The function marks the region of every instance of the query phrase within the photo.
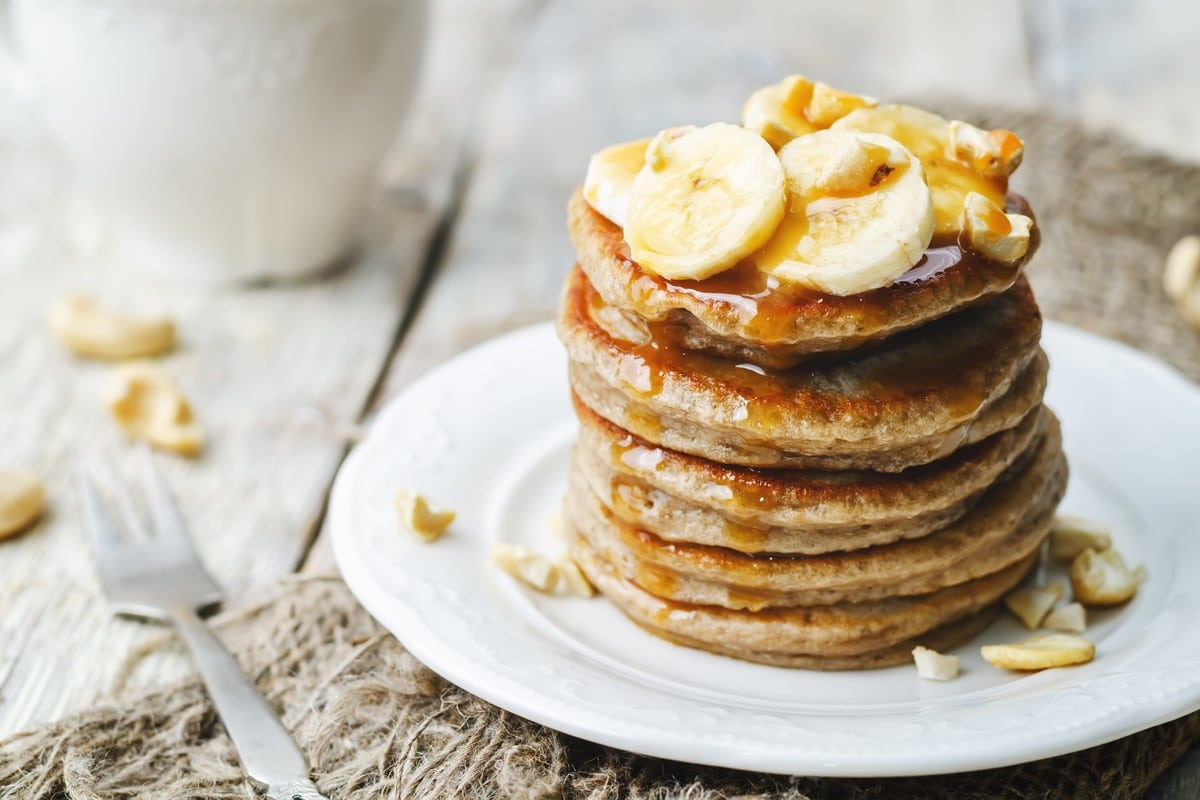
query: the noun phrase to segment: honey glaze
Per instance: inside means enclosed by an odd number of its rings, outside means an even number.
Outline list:
[[[1031,243],[1025,258],[1013,263],[992,261],[966,247],[962,235],[936,237],[919,262],[887,287],[845,296],[827,294],[769,275],[772,263],[778,261],[778,243],[768,245],[730,269],[702,280],[671,280],[642,270],[629,256],[628,248],[622,239],[616,247],[618,264],[624,269],[632,300],[642,306],[660,304],[685,308],[699,304],[711,311],[735,317],[747,337],[768,346],[789,343],[812,321],[838,321],[841,329],[861,330],[865,335],[884,327],[897,316],[897,309],[907,306],[923,292],[945,290],[948,296],[965,302],[1006,290],[1016,281],[1023,266],[1037,248],[1038,232],[1035,224]],[[1009,194],[1005,211],[1032,216],[1032,212],[1022,196]],[[802,226],[792,226],[802,232]]]
[[[746,428],[768,431],[783,415],[803,415],[829,420],[853,418],[868,425],[880,415],[917,402],[939,407],[953,420],[967,421],[989,400],[995,388],[997,368],[1003,369],[1036,338],[1041,323],[1026,285],[968,313],[950,315],[927,324],[918,331],[898,334],[877,346],[832,360],[811,360],[789,369],[751,368],[709,353],[685,348],[682,328],[670,322],[649,323],[649,340],[637,346],[606,337],[588,311],[604,301],[579,271],[572,286],[577,319],[600,337],[618,364],[617,376],[636,396],[653,397],[662,391],[664,377],[717,398],[734,410],[730,418]]]
[[[681,595],[682,582],[679,574],[669,568],[635,559],[632,563],[632,583],[667,604],[665,608],[656,609],[655,619],[662,624],[671,618],[671,612],[677,613],[705,607],[683,601]],[[784,594],[715,584],[724,595],[724,605],[733,610],[758,611],[786,603],[788,597]]]
[[[619,474],[633,473],[644,476],[665,472],[686,473],[693,483],[699,475],[705,478],[705,499],[722,501],[721,512],[735,517],[797,505],[815,506],[832,501],[841,502],[850,488],[858,495],[903,491],[917,494],[972,462],[985,461],[999,448],[1005,447],[1011,432],[1005,432],[965,447],[954,447],[945,458],[909,468],[902,473],[844,470],[761,469],[754,467],[721,464],[663,448],[629,433],[593,412],[572,392],[572,403],[584,424],[601,429],[608,441],[609,467]],[[766,531],[731,523],[725,532],[727,540],[741,539],[733,548],[744,551],[760,551],[766,543]]]

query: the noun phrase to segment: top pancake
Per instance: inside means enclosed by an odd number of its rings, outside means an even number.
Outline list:
[[[708,351],[774,368],[793,366],[811,354],[853,349],[924,324],[1012,287],[1019,277],[1023,266],[1035,252],[1038,240],[1036,226],[1027,254],[1015,264],[992,263],[949,242],[930,248],[922,261],[887,287],[848,296],[829,295],[789,285],[763,274],[749,262],[702,281],[672,281],[645,271],[631,259],[620,228],[593,210],[577,190],[568,204],[570,237],[582,269],[606,303],[626,316],[632,325],[665,324],[680,348]],[[1011,194],[1008,211],[1033,216],[1023,198]]]

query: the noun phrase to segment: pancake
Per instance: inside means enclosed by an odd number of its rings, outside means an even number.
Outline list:
[[[785,369],[813,353],[850,350],[917,327],[1007,290],[1017,282],[1023,267],[1037,249],[1038,236],[1036,226],[1026,255],[1013,265],[992,262],[962,250],[956,242],[936,242],[916,266],[887,287],[844,297],[781,285],[748,262],[704,281],[671,281],[646,272],[631,260],[620,228],[593,210],[576,190],[568,204],[568,224],[572,243],[583,270],[607,303],[642,324],[671,326],[677,347],[712,352],[766,366]],[[1019,196],[1009,195],[1008,211],[1033,217],[1027,203]]]
[[[575,397],[575,409],[580,422],[580,438],[575,453],[575,468],[618,519],[640,526],[666,540],[720,546],[744,552],[814,554],[872,546],[923,536],[960,518],[989,486],[1026,456],[1031,456],[1050,415],[1037,408],[1014,428],[958,450],[947,458],[897,473],[859,471],[767,470],[726,465],[662,448],[638,438],[598,416]]]
[[[606,305],[578,268],[568,278],[557,329],[570,357],[571,386],[587,406],[604,418],[654,444],[729,464],[827,469],[867,469],[897,471],[945,456],[960,447],[1014,426],[1039,404],[1045,381],[1046,363],[1038,345],[1042,319],[1024,278],[1008,292],[966,312],[947,317],[845,359],[777,372],[697,353],[683,352],[652,340],[637,343],[617,338],[602,325]]]
[[[981,612],[1018,584],[1037,562],[1034,554],[992,575],[925,595],[872,602],[749,611],[673,602],[658,597],[629,580],[578,536],[571,541],[571,555],[592,584],[633,621],[657,635],[687,640],[692,647],[738,653],[738,657],[756,661],[765,656],[806,656],[824,659],[870,657],[887,648],[904,645],[930,631]]]
[[[814,556],[791,556],[769,553],[752,555],[714,546],[669,541],[615,518],[573,469],[565,509],[567,519],[583,539],[628,578],[664,599],[734,608],[762,608],[866,601],[895,596],[924,594],[996,572],[1036,551],[1049,532],[1054,510],[1065,489],[1067,472],[1056,422],[1048,430],[1032,461],[1010,480],[991,488],[970,512],[954,524],[922,538],[854,551]]]
[[[980,611],[896,644],[852,656],[818,656],[790,653],[768,653],[751,651],[730,643],[704,642],[663,629],[653,629],[635,619],[635,623],[650,633],[674,644],[770,666],[827,671],[877,669],[900,665],[911,665],[913,660],[912,651],[916,646],[924,646],[939,652],[947,652],[967,642],[988,628],[1004,610],[1002,604],[996,602]]]

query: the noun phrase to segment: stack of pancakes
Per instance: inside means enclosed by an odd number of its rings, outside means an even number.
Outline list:
[[[597,589],[641,627],[672,642],[767,664],[820,669],[872,668],[908,661],[914,645],[948,648],[987,627],[1001,599],[1034,565],[1067,482],[1058,421],[1042,404],[1048,361],[1039,346],[1042,318],[1021,270],[1035,246],[1017,263],[997,264],[951,242],[931,247],[916,266],[886,287],[844,297],[789,286],[742,266],[703,281],[667,280],[632,262],[621,228],[598,213],[577,193],[569,204],[569,226],[578,261],[567,280],[557,328],[570,359],[570,380],[581,431],[571,464],[565,510],[573,557]],[[1030,214],[1021,197],[1009,195],[1008,209]]]

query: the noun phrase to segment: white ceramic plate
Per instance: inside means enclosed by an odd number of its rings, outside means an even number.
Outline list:
[[[1097,644],[1097,658],[1087,665],[1024,675],[1001,672],[980,660],[977,644],[1013,640],[1027,634],[1014,620],[1002,620],[972,644],[959,648],[965,672],[952,683],[923,682],[909,666],[866,672],[820,673],[755,665],[667,644],[637,628],[602,599],[547,597],[528,592],[487,562],[495,541],[519,542],[550,553],[562,548],[546,521],[558,505],[575,424],[568,400],[564,355],[549,324],[527,328],[479,346],[435,370],[391,402],[339,474],[330,504],[333,545],[346,580],[363,605],[417,657],[452,682],[514,713],[584,739],[659,757],[756,771],[831,776],[890,776],[972,770],[1023,762],[1100,744],[1200,709],[1200,390],[1163,365],[1127,347],[1052,323],[1044,335],[1052,365],[1048,400],[1062,420],[1073,477],[1062,509],[1107,521],[1128,561],[1147,565],[1150,578],[1127,608],[1093,614],[1087,635]],[[391,503],[396,487],[417,488],[460,514],[449,535],[431,546],[401,530]]]

